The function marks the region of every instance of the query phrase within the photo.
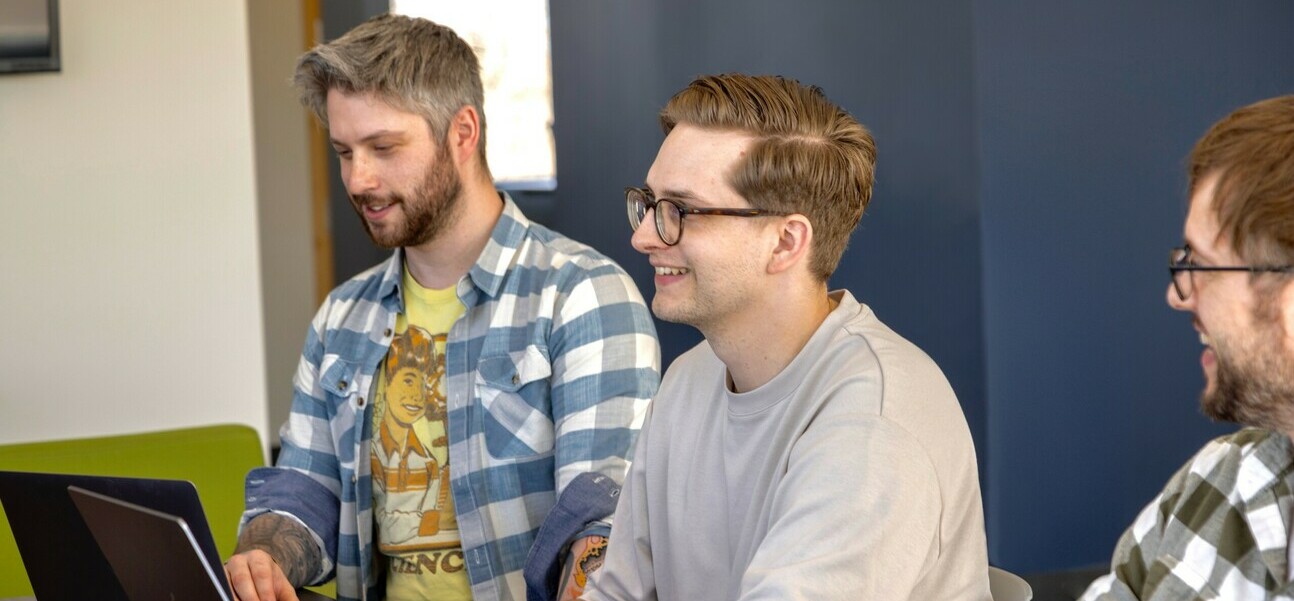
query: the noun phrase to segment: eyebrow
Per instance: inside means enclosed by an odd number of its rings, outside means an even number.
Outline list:
[[[666,188],[659,191],[654,190],[646,184],[644,184],[644,189],[651,193],[657,198],[664,198],[682,201],[697,202],[698,200],[702,204],[708,204],[702,197],[687,189],[678,189]]]
[[[1201,247],[1187,237],[1184,237],[1184,244],[1190,249],[1191,255],[1195,258],[1199,258],[1204,259],[1205,264],[1216,264],[1217,262],[1216,257],[1211,256],[1211,253],[1207,252],[1201,252]]]
[[[370,142],[376,139],[393,136],[402,139],[406,136],[406,132],[399,130],[388,130],[384,129],[369,134],[358,140],[358,143],[365,143]],[[346,144],[334,138],[330,138],[330,144],[337,146],[346,146]]]

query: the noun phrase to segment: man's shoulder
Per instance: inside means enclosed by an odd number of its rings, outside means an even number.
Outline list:
[[[816,363],[814,369],[820,372],[819,379],[830,379],[850,384],[844,391],[857,396],[855,400],[875,404],[875,410],[895,419],[903,419],[904,415],[917,420],[926,420],[931,410],[955,412],[960,420],[961,410],[956,395],[941,368],[924,350],[892,329],[878,318],[866,304],[851,302],[853,297],[846,297],[840,308],[849,310],[839,324],[839,333],[828,350],[828,357]]]
[[[1290,441],[1284,434],[1264,429],[1247,428],[1215,438],[1202,447],[1171,476],[1146,512],[1155,511],[1137,519],[1144,524],[1186,512],[1193,514],[1207,513],[1218,508],[1244,504],[1260,491],[1266,489],[1287,471],[1292,461]]]
[[[518,265],[524,267],[533,267],[564,271],[579,277],[588,277],[596,273],[610,271],[623,275],[623,270],[615,261],[588,245],[539,224],[531,223],[519,250]]]
[[[367,323],[371,321],[369,317],[382,306],[381,300],[383,291],[390,287],[394,289],[391,273],[398,273],[398,253],[387,260],[364,271],[350,278],[333,289],[326,298],[315,316],[314,327],[321,331],[339,328],[356,329],[358,323]]]
[[[348,302],[360,299],[372,299],[376,298],[383,282],[387,280],[393,263],[398,260],[398,254],[393,254],[391,257],[353,276],[335,287],[329,294],[327,298],[329,303]]]
[[[636,284],[624,269],[612,259],[585,244],[537,224],[531,224],[506,275],[504,288],[515,294],[533,294],[546,288],[557,292],[549,297],[563,315],[579,315],[595,312],[611,315],[629,311],[618,319],[636,331],[654,331],[643,297]]]
[[[855,312],[844,321],[842,328],[849,336],[845,344],[857,345],[867,350],[856,356],[866,362],[874,362],[882,366],[891,365],[903,365],[907,369],[930,370],[937,372],[942,379],[942,371],[931,357],[921,348],[888,326],[865,304],[857,303]]]
[[[555,287],[561,295],[580,287],[598,290],[598,297],[607,296],[612,301],[621,296],[615,290],[633,288],[632,297],[641,298],[628,275],[615,261],[588,245],[529,219],[511,199],[505,195],[505,207],[492,236],[494,246],[487,248],[479,267],[506,282],[505,287],[517,292],[526,289],[532,291],[542,288]],[[605,296],[602,288],[609,289]]]
[[[1291,459],[1289,439],[1282,433],[1263,429],[1248,428],[1210,440],[1182,465],[1153,500],[1144,508],[1124,534],[1115,555],[1115,571],[1092,585],[1084,599],[1105,598],[1100,594],[1117,581],[1141,594],[1160,599],[1163,590],[1184,585],[1175,577],[1179,574],[1232,578],[1215,569],[1214,559],[1221,548],[1228,548],[1228,570],[1234,576],[1243,576],[1258,558],[1250,552],[1259,546],[1258,532],[1274,532],[1262,525],[1276,514],[1263,510],[1272,506],[1274,497],[1265,494],[1286,472]],[[1165,566],[1165,559],[1177,565],[1165,578],[1148,580],[1147,570]],[[1245,523],[1237,525],[1232,519],[1241,515]],[[1287,536],[1282,523],[1277,536]]]
[[[1166,487],[1165,493],[1180,492],[1206,482],[1217,488],[1228,489],[1234,487],[1241,471],[1257,469],[1272,473],[1280,473],[1291,461],[1289,439],[1283,434],[1274,431],[1256,428],[1245,428],[1236,432],[1218,437],[1208,442],[1187,461]]]

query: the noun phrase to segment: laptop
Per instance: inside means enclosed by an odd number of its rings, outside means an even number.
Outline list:
[[[205,518],[194,521],[192,526],[184,518],[72,485],[67,491],[131,601],[233,601],[233,595],[218,557],[213,560],[199,542],[202,534],[209,540],[210,535]],[[329,598],[305,589],[296,592],[301,601],[325,600]]]
[[[35,596],[42,601],[79,601],[90,598],[112,601],[130,601],[68,493],[68,486],[74,486],[179,516],[194,523],[206,523],[193,483],[183,481],[96,476],[0,471],[0,498]],[[218,561],[215,545],[207,528],[196,534],[202,548],[210,550],[208,561]]]
[[[232,601],[232,593],[224,577],[221,564],[211,562],[203,553],[188,523],[182,518],[81,488],[74,485],[68,487],[68,492],[131,601],[146,601],[151,600]]]
[[[222,566],[195,488],[191,482],[175,480],[0,471],[0,502],[9,521],[16,545],[36,598],[42,601],[82,601],[89,598],[107,601],[132,601],[71,497],[67,487],[73,486],[184,519],[209,565]],[[325,600],[329,597],[302,590],[297,593],[302,600]],[[172,558],[165,558],[155,566],[165,566]]]

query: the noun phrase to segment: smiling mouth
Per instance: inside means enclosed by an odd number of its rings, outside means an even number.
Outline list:
[[[667,276],[676,275],[681,275],[689,273],[690,269],[658,266],[655,269],[655,274]]]
[[[381,196],[370,194],[351,195],[351,201],[358,211],[367,214],[375,214],[380,213],[400,202],[399,198],[393,195]]]

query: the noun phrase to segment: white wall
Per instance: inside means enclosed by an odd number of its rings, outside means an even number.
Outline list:
[[[292,395],[292,383],[309,323],[317,307],[314,246],[310,194],[309,133],[310,119],[290,82],[298,57],[305,51],[305,32],[302,24],[303,10],[300,0],[248,0],[257,182],[259,212],[267,384],[268,418],[272,442],[277,443],[277,429],[287,418]]]
[[[60,3],[63,71],[0,78],[0,443],[128,432],[220,422],[248,423],[266,436],[266,392],[246,4],[224,0],[64,0]]]

